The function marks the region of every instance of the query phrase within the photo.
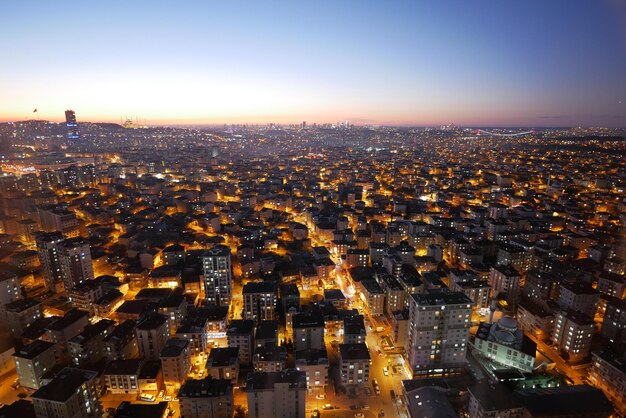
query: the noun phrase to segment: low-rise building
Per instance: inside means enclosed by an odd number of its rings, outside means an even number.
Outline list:
[[[85,418],[100,418],[103,414],[99,399],[98,391],[97,372],[73,368],[63,368],[50,382],[33,393],[31,397],[37,418],[74,418],[78,417]]]

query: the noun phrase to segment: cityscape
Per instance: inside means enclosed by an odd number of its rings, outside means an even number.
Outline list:
[[[285,2],[218,4],[188,0],[176,6],[138,3],[116,7],[68,2],[62,12],[47,2],[8,5],[0,26],[0,49],[7,60],[0,70],[0,352],[0,418],[626,418],[626,53],[623,27],[626,11],[618,2],[573,1],[566,6],[540,3],[471,6],[459,0],[430,5],[407,2],[297,5]]]

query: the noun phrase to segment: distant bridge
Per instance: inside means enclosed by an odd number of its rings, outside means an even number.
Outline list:
[[[497,133],[484,130],[480,129],[472,130],[472,134],[477,135],[489,135],[503,137],[514,137],[527,135],[532,134],[536,134],[536,131],[534,129],[529,131],[516,133]]]

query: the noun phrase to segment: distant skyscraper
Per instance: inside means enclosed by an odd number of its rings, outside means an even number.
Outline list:
[[[211,151],[211,158],[217,158],[219,154],[219,147],[216,145],[212,145],[210,149]]]
[[[75,140],[79,139],[78,127],[74,110],[66,110],[65,113],[67,132],[67,140]]]

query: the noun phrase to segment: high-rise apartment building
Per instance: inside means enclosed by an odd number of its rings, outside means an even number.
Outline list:
[[[72,289],[77,285],[86,281],[94,279],[93,265],[89,243],[81,238],[67,239],[60,246],[60,263],[63,281],[66,289]]]
[[[471,323],[472,301],[463,292],[445,292],[440,291],[426,294],[411,294],[409,306],[408,347],[409,363],[415,376],[442,375],[452,374],[461,369],[465,363],[465,359],[469,330]]]
[[[206,251],[203,257],[204,288],[205,292],[205,298],[208,303],[218,305],[228,305],[231,299],[232,285],[232,269],[230,248],[220,245]]]
[[[49,233],[38,233],[35,238],[45,282],[49,290],[50,289],[54,289],[55,284],[63,281],[63,276],[61,266],[60,245],[65,240],[61,232],[53,232]]]

